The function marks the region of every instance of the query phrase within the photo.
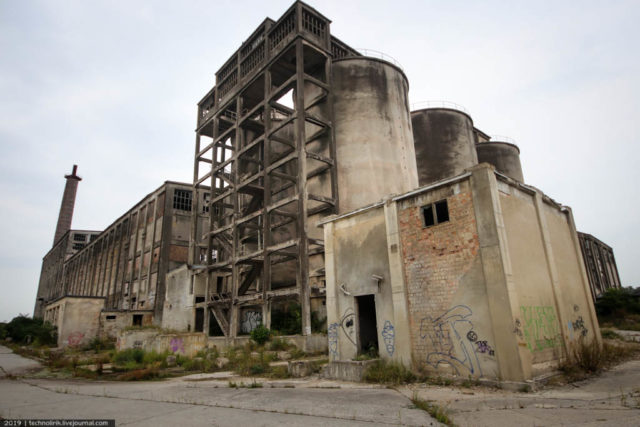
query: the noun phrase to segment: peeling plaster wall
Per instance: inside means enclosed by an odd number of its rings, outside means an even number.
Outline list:
[[[439,188],[399,202],[398,217],[402,245],[409,314],[412,353],[414,363],[427,370],[464,376],[493,376],[497,369],[494,339],[479,248],[480,246],[470,185],[467,180],[460,183]],[[445,199],[449,209],[449,221],[430,227],[424,227],[422,207]]]
[[[69,346],[73,347],[86,344],[98,335],[100,327],[100,313],[104,306],[104,298],[89,298],[67,297],[47,306],[45,312],[45,320],[49,321],[57,327],[58,333],[58,347],[64,347]]]
[[[166,286],[166,295],[164,301],[162,324],[162,328],[180,331],[188,331],[193,320],[194,312],[194,296],[190,293],[191,285],[191,274],[186,265],[167,273]]]

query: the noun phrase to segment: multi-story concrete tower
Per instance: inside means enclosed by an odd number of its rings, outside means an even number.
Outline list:
[[[65,175],[66,183],[61,204],[57,225],[54,238],[53,245],[68,231],[71,229],[72,220],[78,183],[82,179],[76,175],[77,169],[77,165],[73,165],[72,173],[69,175]]]

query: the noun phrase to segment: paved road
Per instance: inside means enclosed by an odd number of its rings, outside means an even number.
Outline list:
[[[0,379],[0,416],[6,418],[79,418],[116,419],[117,425],[148,426],[180,425],[185,426],[235,426],[242,425],[261,426],[284,425],[323,426],[327,425],[344,426],[396,425],[433,426],[441,425],[423,411],[413,408],[409,399],[396,391],[389,389],[343,384],[338,388],[337,383],[321,382],[272,382],[273,388],[229,388],[227,379],[198,377],[177,378],[165,381],[137,382],[133,383],[40,379],[30,378]],[[0,364],[9,374],[23,368],[29,362],[21,361],[0,346]]]
[[[408,396],[413,396],[416,392],[421,399],[436,401],[440,406],[447,407],[455,424],[461,427],[468,426],[480,427],[543,426],[640,426],[640,360],[631,360],[599,375],[583,381],[563,386],[549,387],[533,393],[523,393],[479,387],[467,388],[423,386],[404,387],[399,390]]]

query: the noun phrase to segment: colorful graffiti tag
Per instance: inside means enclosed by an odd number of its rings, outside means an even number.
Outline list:
[[[84,339],[84,334],[80,332],[73,332],[68,335],[67,341],[69,346],[77,346],[81,344],[83,339]]]
[[[558,320],[555,310],[552,306],[520,306],[522,321],[522,334],[529,350],[534,352],[556,347],[560,344],[561,338]]]
[[[173,353],[180,352],[184,354],[185,352],[184,348],[184,344],[182,338],[172,338],[170,343],[170,347]]]

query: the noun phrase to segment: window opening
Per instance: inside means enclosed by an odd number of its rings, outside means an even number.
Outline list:
[[[449,221],[449,214],[447,200],[446,199],[421,207],[422,212],[423,220],[424,227],[428,227],[440,224]]]
[[[133,326],[142,326],[142,323],[143,315],[133,315]]]
[[[86,234],[74,234],[73,239],[74,241],[79,242],[84,242],[86,239]]]
[[[191,211],[192,207],[192,190],[185,190],[177,189],[174,191],[173,208],[178,210]]]

